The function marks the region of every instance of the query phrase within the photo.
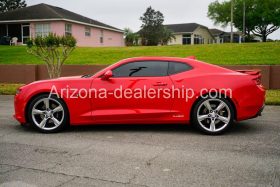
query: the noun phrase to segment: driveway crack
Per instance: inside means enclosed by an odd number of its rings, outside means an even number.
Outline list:
[[[79,177],[75,176],[74,177],[56,186],[56,187],[60,187],[76,179],[77,178]]]
[[[48,173],[57,175],[58,174],[65,176],[74,177],[72,178],[71,178],[68,182],[72,181],[71,180],[71,179],[74,180],[73,178],[82,178],[95,180],[99,180],[101,181],[114,183],[119,184],[123,184],[125,185],[130,183],[128,182],[122,182],[118,181],[110,180],[99,178],[84,176],[69,174],[64,173],[60,172],[56,172],[40,169],[25,167],[16,165],[6,164],[1,164],[3,165],[17,167],[20,169],[26,169],[34,171],[46,172]]]
[[[4,164],[0,164],[1,165],[3,165],[15,167],[14,169],[10,169],[4,172],[0,172],[1,175],[11,172],[21,169],[21,167],[15,166]]]

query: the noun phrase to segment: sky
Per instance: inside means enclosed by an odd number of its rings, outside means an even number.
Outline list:
[[[217,28],[226,31],[230,31],[230,27],[222,28],[214,24],[207,16],[208,5],[215,0],[43,0],[25,0],[28,6],[41,3],[44,3],[60,7],[104,23],[111,25],[120,29],[123,29],[127,27],[134,31],[138,31],[141,25],[140,17],[145,11],[148,6],[152,6],[156,10],[158,10],[162,12],[165,18],[164,24],[192,23],[194,22],[203,25],[207,26],[209,28]],[[280,39],[280,29],[267,37],[274,39]]]

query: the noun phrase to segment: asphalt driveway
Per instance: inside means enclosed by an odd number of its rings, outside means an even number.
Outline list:
[[[266,107],[263,116],[258,118],[239,123],[225,135],[217,136],[209,136],[203,135],[189,127],[169,125],[137,126],[125,126],[113,125],[109,126],[73,127],[65,132],[54,134],[41,134],[29,128],[22,127],[12,118],[13,110],[13,96],[0,96],[0,186],[98,186],[220,186],[280,186],[280,107],[272,106]]]

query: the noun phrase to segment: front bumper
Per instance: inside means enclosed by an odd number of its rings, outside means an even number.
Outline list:
[[[24,108],[25,108],[24,99],[18,94],[17,93],[14,97],[14,112],[15,112],[13,116],[16,120],[20,122],[21,124],[26,123]]]

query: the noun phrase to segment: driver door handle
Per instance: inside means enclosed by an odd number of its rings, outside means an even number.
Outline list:
[[[162,82],[158,82],[155,84],[152,85],[154,86],[167,86],[167,83]]]

